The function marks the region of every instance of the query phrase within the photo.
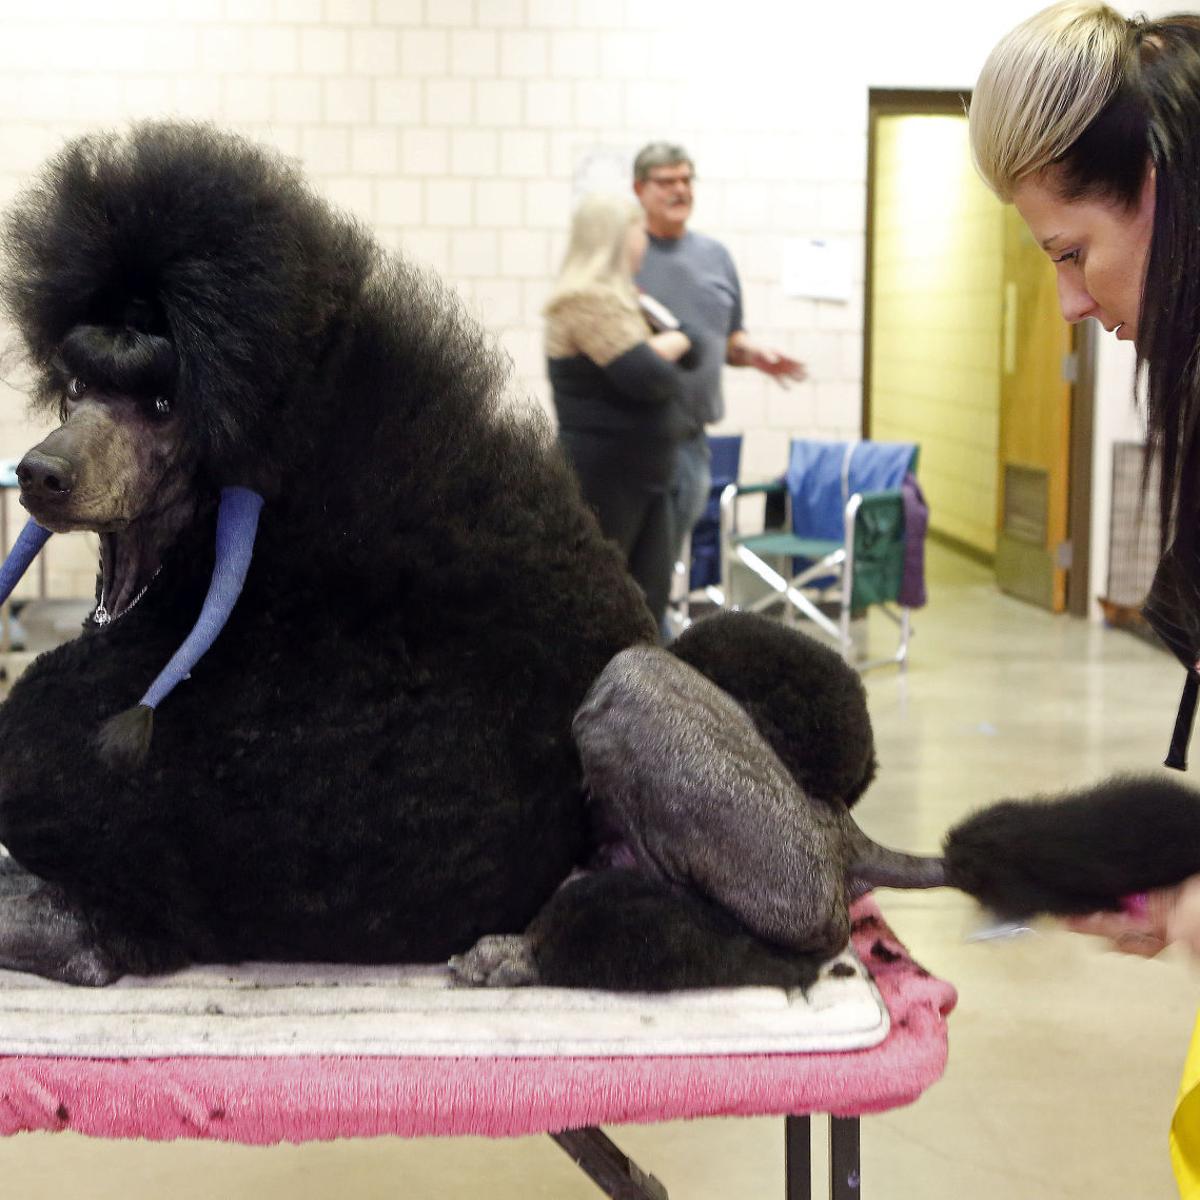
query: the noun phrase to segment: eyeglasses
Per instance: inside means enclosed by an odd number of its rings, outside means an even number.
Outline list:
[[[680,185],[690,189],[696,179],[691,173],[683,175],[659,176],[647,176],[647,181],[663,188],[667,188]]]

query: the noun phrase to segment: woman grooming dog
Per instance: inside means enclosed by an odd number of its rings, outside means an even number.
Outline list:
[[[1069,322],[1095,319],[1120,340],[1133,342],[1147,385],[1146,413],[1149,447],[1161,460],[1160,507],[1163,557],[1147,607],[1147,616],[1184,664],[1188,675],[1168,765],[1182,766],[1195,705],[1200,644],[1200,50],[1200,15],[1183,14],[1152,21],[1126,18],[1104,4],[1070,2],[1044,10],[1009,33],[991,53],[978,80],[970,112],[971,143],[979,172],[999,198],[1013,203],[1055,266],[1062,313]],[[1120,950],[1151,956],[1176,941],[1200,955],[1200,875],[1181,884],[1130,898],[1123,910],[1073,918],[1070,928],[1110,938]],[[1200,1073],[1200,1041],[1195,1037],[1172,1134],[1172,1152],[1183,1195],[1200,1195],[1200,1122],[1193,1110]]]

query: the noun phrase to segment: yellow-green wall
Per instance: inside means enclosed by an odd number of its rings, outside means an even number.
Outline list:
[[[920,479],[930,506],[932,527],[988,554],[995,552],[998,429],[1001,357],[1003,223],[1001,205],[977,178],[970,158],[965,117],[926,115],[882,116],[877,122],[874,196],[870,437],[882,440],[912,440],[921,444]]]

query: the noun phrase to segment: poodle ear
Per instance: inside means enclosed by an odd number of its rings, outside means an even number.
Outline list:
[[[102,725],[96,739],[100,757],[111,769],[119,771],[131,771],[143,766],[148,753],[153,731],[153,709],[143,704],[139,704],[111,718]]]

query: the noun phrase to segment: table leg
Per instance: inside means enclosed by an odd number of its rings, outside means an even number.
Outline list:
[[[785,1174],[786,1200],[812,1200],[811,1175],[812,1171],[811,1130],[811,1118],[807,1114],[799,1116],[788,1115],[785,1119]]]
[[[859,1117],[842,1118],[830,1117],[830,1160],[831,1200],[858,1200],[861,1196],[860,1144]]]
[[[552,1138],[611,1200],[668,1200],[666,1188],[653,1176],[644,1171],[626,1155],[598,1128],[589,1127],[550,1134]]]

